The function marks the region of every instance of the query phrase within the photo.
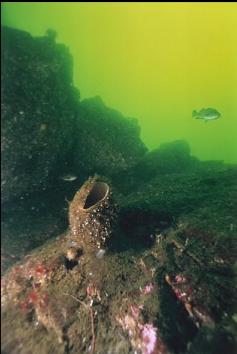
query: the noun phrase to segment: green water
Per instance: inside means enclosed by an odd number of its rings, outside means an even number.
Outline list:
[[[11,3],[5,2],[2,6],[2,24],[28,31],[35,36],[42,36],[49,27],[58,31],[57,41],[64,43],[69,47],[74,59],[74,83],[80,90],[82,99],[100,94],[106,104],[129,116],[137,117],[141,126],[141,135],[143,140],[151,150],[161,143],[181,139],[187,140],[190,145],[192,154],[204,160],[211,159],[222,160],[232,163],[237,163],[237,142],[236,138],[237,122],[237,3],[231,3],[106,3]],[[210,106],[221,112],[222,118],[207,123],[192,118],[192,110]]]

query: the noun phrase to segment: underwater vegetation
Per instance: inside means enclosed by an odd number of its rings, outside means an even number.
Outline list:
[[[81,101],[79,92],[72,84],[72,57],[64,45],[55,43],[56,33],[50,29],[44,37],[33,38],[28,33],[3,27],[2,112],[2,258],[3,272],[1,280],[2,302],[2,351],[8,354],[94,353],[129,354],[234,354],[236,350],[236,285],[237,223],[237,167],[218,161],[202,161],[191,155],[189,144],[182,140],[162,144],[150,152],[140,138],[140,129],[136,119],[126,117],[105,105],[99,96]],[[198,119],[215,119],[220,114],[211,108],[194,113]]]

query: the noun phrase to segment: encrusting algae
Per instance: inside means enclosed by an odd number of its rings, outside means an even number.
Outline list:
[[[29,315],[38,323],[47,329],[50,333],[52,329],[57,336],[59,345],[68,346],[68,339],[65,333],[65,329],[71,320],[71,311],[78,304],[74,300],[84,304],[90,316],[94,336],[94,311],[92,307],[94,303],[98,304],[101,300],[100,295],[101,280],[100,276],[103,266],[101,262],[116,221],[117,209],[113,201],[111,189],[107,183],[102,181],[96,176],[87,180],[75,195],[69,206],[69,231],[51,243],[48,248],[27,256],[21,265],[13,268],[2,278],[2,301],[3,309],[6,314],[8,309],[16,306],[16,310]],[[86,296],[84,301],[78,299],[75,292],[74,281],[81,290],[85,292]],[[56,293],[54,287],[58,288]]]

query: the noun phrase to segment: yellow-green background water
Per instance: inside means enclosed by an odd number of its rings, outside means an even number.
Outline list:
[[[80,90],[82,98],[100,95],[106,104],[129,116],[138,117],[141,127],[141,138],[151,150],[161,143],[179,139],[188,140],[193,154],[202,159],[220,159],[234,164],[237,160],[237,3],[102,3],[72,3],[68,2],[60,3],[10,3],[4,2],[2,6],[2,24],[28,31],[35,36],[42,36],[49,27],[58,31],[57,41],[64,43],[69,47],[74,59],[74,83]],[[224,115],[221,119],[207,123],[192,118],[192,110],[210,106],[217,109]]]

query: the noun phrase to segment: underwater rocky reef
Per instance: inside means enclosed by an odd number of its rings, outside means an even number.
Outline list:
[[[114,172],[134,165],[147,149],[139,137],[140,129],[135,119],[127,119],[118,112],[106,107],[100,98],[88,99],[80,102],[80,93],[73,85],[73,75],[72,58],[67,47],[56,43],[54,37],[47,35],[45,37],[33,38],[28,33],[10,28],[2,27],[2,74],[1,78],[2,116],[2,181],[1,185],[2,201],[5,202],[28,193],[44,190],[56,184],[60,175],[74,171],[82,181],[92,173],[104,173],[108,175]]]
[[[62,163],[71,148],[76,116],[76,109],[79,93],[72,85],[72,58],[67,48],[63,45],[56,45],[51,37],[33,38],[25,32],[3,27],[2,32],[2,64],[1,87],[2,107],[1,105],[2,121],[2,176],[1,189],[3,203],[16,197],[22,197],[24,194],[46,189],[56,171],[58,164]]]
[[[55,42],[55,38],[50,31],[44,37],[34,38],[25,32],[3,27],[2,34],[2,193],[2,277],[1,281],[2,301],[2,354],[93,353],[130,354],[234,354],[236,350],[237,321],[236,306],[237,166],[225,164],[221,161],[201,161],[192,155],[186,141],[176,141],[162,145],[150,152],[140,138],[140,129],[136,119],[123,117],[120,113],[106,106],[98,96],[81,101],[79,92],[73,85],[73,69],[72,58],[66,46]]]

